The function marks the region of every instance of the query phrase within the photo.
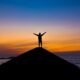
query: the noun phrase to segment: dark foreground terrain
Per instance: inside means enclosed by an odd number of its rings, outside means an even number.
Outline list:
[[[22,75],[23,74],[25,75],[26,73],[25,79],[27,79],[28,75],[30,76],[35,75],[35,77],[39,76],[38,78],[42,76],[43,74],[43,76],[46,75],[45,77],[48,77],[49,75],[54,78],[54,76],[58,76],[56,78],[60,75],[61,75],[61,77],[67,76],[65,77],[69,79],[69,77],[76,78],[76,80],[79,80],[80,70],[78,67],[62,59],[50,52],[42,48],[36,48],[34,49],[29,51],[24,53],[24,54],[21,55],[15,58],[14,58],[6,63],[0,66],[0,70],[1,74],[6,75],[4,74],[8,75],[6,74],[11,75],[11,73],[14,77],[16,73],[17,75],[20,74]],[[20,75],[19,77],[21,77]]]

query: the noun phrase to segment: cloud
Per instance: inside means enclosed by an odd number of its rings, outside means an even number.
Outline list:
[[[13,49],[6,46],[1,46],[0,44],[0,57],[4,57],[15,56],[17,55],[16,52],[17,51]]]
[[[32,42],[34,43],[25,43],[27,44],[23,43],[19,43],[15,44],[17,43],[11,44],[0,44],[0,57],[7,57],[12,56],[16,56],[29,50],[33,48],[34,48],[34,47],[36,43]]]

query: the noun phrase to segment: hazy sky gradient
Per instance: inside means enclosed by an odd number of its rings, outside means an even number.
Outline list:
[[[44,45],[44,47],[54,52],[54,51],[58,52],[59,51],[80,51],[80,0],[0,0],[0,48],[0,54],[4,53],[8,54],[12,53],[12,54],[24,52],[25,51],[33,48],[37,46],[37,37],[33,35],[33,32],[37,33],[40,32],[45,32],[46,30],[47,34],[43,37]]]

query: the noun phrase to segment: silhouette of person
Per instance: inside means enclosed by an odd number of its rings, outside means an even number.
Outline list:
[[[42,47],[42,36],[47,32],[42,33],[44,34],[39,33],[39,34],[32,33],[37,36],[38,36],[38,43],[39,47]]]

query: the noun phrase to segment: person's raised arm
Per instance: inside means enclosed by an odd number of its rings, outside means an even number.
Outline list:
[[[41,35],[43,36],[46,32],[45,32]]]
[[[37,36],[39,35],[34,33],[32,33]]]

